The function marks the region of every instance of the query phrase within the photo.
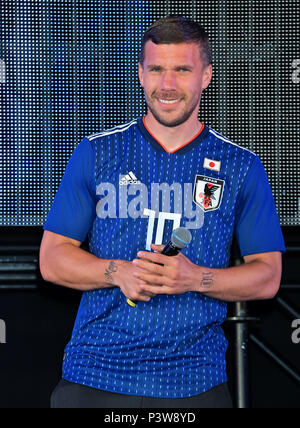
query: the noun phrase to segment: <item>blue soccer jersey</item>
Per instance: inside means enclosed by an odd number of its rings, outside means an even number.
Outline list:
[[[259,159],[254,153],[235,144],[203,124],[201,131],[193,140],[172,153],[168,152],[147,128],[143,117],[84,139],[75,150],[69,162],[43,229],[82,241],[88,236],[90,252],[100,258],[134,260],[139,250],[150,250],[150,243],[163,244],[168,243],[173,229],[183,225],[191,231],[192,243],[182,251],[194,264],[214,268],[227,268],[229,264],[232,241],[235,235],[243,255],[286,250],[272,194],[265,171]],[[200,394],[227,380],[225,355],[228,345],[221,326],[227,316],[227,306],[225,302],[207,297],[200,293],[190,292],[180,295],[159,295],[146,302],[139,302],[135,308],[129,306],[119,287],[84,291],[71,339],[67,346],[63,369],[63,378],[69,381],[104,390],[125,394],[167,398],[180,398]]]

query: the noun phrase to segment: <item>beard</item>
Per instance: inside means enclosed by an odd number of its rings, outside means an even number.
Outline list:
[[[154,117],[160,124],[164,126],[173,128],[178,126],[186,122],[191,116],[194,113],[195,109],[199,109],[201,98],[201,93],[198,99],[192,100],[189,104],[185,104],[185,108],[178,112],[176,116],[171,116],[172,111],[166,111],[162,113],[155,107],[154,102],[158,97],[154,94],[149,98],[144,90],[146,103],[148,108],[151,112]],[[164,96],[160,98],[169,99]],[[173,94],[172,99],[176,98]],[[186,99],[181,97],[183,101]]]

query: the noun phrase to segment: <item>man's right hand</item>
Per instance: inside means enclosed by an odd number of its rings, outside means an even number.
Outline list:
[[[150,302],[151,298],[157,296],[154,293],[147,291],[147,287],[149,284],[139,279],[134,274],[142,270],[136,266],[133,262],[128,261],[116,260],[116,265],[118,266],[118,270],[113,274],[115,284],[119,286],[125,297],[130,299],[132,301],[139,301]]]

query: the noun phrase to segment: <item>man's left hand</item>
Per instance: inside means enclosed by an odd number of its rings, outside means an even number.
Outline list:
[[[183,294],[190,291],[195,291],[195,285],[196,265],[181,253],[175,256],[168,256],[160,254],[164,250],[164,245],[158,245],[152,244],[151,249],[157,252],[151,252],[141,251],[136,255],[140,258],[132,260],[142,271],[136,273],[135,276],[143,282],[143,287],[154,294]]]

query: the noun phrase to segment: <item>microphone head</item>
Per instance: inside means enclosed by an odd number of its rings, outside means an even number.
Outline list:
[[[182,249],[184,248],[191,242],[192,238],[191,232],[187,229],[183,227],[181,227],[176,229],[172,232],[171,239],[172,244],[176,247]]]

